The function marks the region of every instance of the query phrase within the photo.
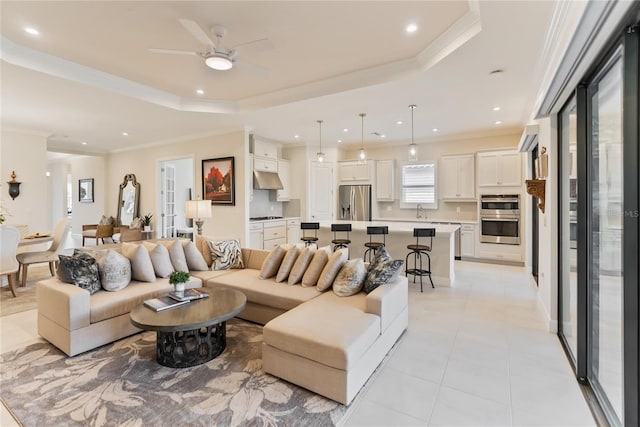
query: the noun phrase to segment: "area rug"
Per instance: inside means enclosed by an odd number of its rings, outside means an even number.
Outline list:
[[[144,332],[72,358],[68,357],[49,343],[39,343],[0,355],[0,398],[21,423],[26,426],[54,425],[59,426],[175,426],[179,425],[200,426],[231,426],[246,425],[269,426],[330,426],[340,422],[346,413],[347,407],[265,373],[261,368],[262,327],[242,320],[232,319],[227,324],[227,347],[223,354],[208,363],[192,368],[176,369],[160,366],[155,361],[155,332]]]
[[[37,308],[36,303],[36,283],[41,280],[52,277],[48,265],[46,264],[37,264],[29,267],[28,272],[28,280],[25,287],[16,286],[16,295],[15,299],[8,285],[0,288],[0,316],[4,316],[30,310]]]

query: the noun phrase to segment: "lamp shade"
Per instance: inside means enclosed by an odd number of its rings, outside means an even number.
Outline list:
[[[211,206],[211,202],[208,200],[187,200],[186,203],[186,208],[185,217],[195,219],[204,218],[208,218],[212,217]]]

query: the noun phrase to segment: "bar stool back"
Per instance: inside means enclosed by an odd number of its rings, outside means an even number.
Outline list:
[[[370,263],[378,248],[386,245],[386,236],[388,233],[388,226],[371,226],[367,228],[367,233],[371,239],[363,245],[367,248],[363,256],[364,261],[366,262],[368,257]],[[372,235],[382,235],[383,241],[372,241]]]
[[[331,224],[331,230],[334,234],[334,239],[330,242],[334,245],[333,250],[334,252],[341,248],[348,248],[348,246],[351,242],[350,237],[349,239],[349,234],[352,230],[352,224]],[[338,238],[337,235],[338,232],[346,232],[346,238]]]
[[[413,283],[415,283],[416,276],[420,277],[420,282],[421,292],[423,292],[422,276],[428,276],[431,283],[432,288],[435,288],[431,275],[431,264],[430,253],[433,247],[433,238],[435,235],[435,228],[414,228],[413,232],[413,236],[416,237],[416,243],[407,245],[407,249],[411,251],[407,255],[405,261],[405,275],[411,274],[414,275]],[[427,258],[428,262],[427,269],[423,268],[422,257],[424,254]],[[420,237],[428,237],[428,244],[421,244],[419,241]],[[409,257],[413,255],[413,268],[409,268]]]
[[[305,247],[317,242],[318,240],[317,233],[320,227],[318,222],[301,222],[300,227],[302,231],[303,235],[302,234],[301,240],[305,243]],[[305,230],[314,230],[314,236],[309,236],[305,234]]]

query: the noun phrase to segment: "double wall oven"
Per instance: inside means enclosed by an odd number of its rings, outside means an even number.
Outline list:
[[[481,195],[480,217],[481,221],[481,231],[480,242],[484,243],[507,244],[517,245],[520,244],[520,196],[516,194],[495,194],[491,195]]]

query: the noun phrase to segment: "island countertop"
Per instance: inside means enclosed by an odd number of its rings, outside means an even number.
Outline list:
[[[435,228],[437,235],[441,234],[446,235],[453,233],[461,227],[457,224],[444,224],[428,222],[412,222],[390,221],[378,220],[380,221],[344,221],[338,220],[336,221],[320,221],[320,226],[330,228],[332,224],[352,224],[353,231],[366,231],[367,227],[376,226],[388,226],[390,235],[393,232],[411,232],[412,234],[414,228]]]

